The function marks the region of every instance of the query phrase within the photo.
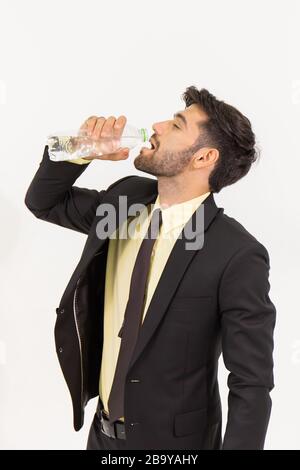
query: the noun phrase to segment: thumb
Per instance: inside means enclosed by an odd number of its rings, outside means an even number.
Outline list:
[[[96,157],[103,160],[120,160],[128,158],[130,149],[128,148],[121,148],[116,151],[112,153]]]

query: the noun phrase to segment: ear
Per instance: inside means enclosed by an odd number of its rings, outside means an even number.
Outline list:
[[[213,148],[208,148],[204,147],[199,150],[195,155],[194,162],[195,167],[200,168],[201,166],[201,168],[213,165],[215,164],[219,157],[219,152],[217,149]]]

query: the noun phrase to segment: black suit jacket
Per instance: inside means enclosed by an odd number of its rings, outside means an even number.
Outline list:
[[[263,449],[271,408],[270,391],[273,387],[273,333],[276,311],[269,297],[269,256],[266,248],[239,223],[225,214],[223,208],[217,208],[212,192],[204,201],[204,246],[200,249],[186,250],[184,233],[176,242],[159,281],[143,323],[128,371],[125,389],[125,407],[124,412],[128,449]],[[103,216],[95,214],[99,204],[112,203],[119,214],[119,195],[128,196],[128,207],[134,203],[154,204],[157,194],[157,180],[133,175],[120,179],[104,190],[99,191],[73,186],[75,181],[89,165],[78,165],[67,162],[51,162],[46,145],[42,160],[25,196],[25,204],[36,217],[88,235],[81,257],[56,309],[55,339],[58,358],[72,398],[75,431],[83,426],[85,404],[99,393],[99,378],[103,340],[103,315],[105,272],[109,234],[106,239],[99,239],[96,234],[96,225]],[[221,406],[217,379],[218,361],[221,351],[229,374],[228,416],[224,439],[221,438]],[[194,224],[198,208],[187,224]],[[128,216],[124,215],[116,220],[120,225]]]

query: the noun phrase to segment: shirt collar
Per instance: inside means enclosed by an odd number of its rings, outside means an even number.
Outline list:
[[[160,208],[162,212],[162,226],[161,230],[166,233],[172,230],[177,227],[185,225],[195,211],[205,199],[210,195],[210,191],[204,194],[181,203],[175,204],[169,207],[163,207],[160,202],[159,193],[152,208],[150,211],[149,217],[151,218],[152,214],[155,209]]]

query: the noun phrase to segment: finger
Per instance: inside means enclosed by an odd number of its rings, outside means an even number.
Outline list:
[[[118,117],[118,118],[115,122],[113,130],[114,134],[114,139],[119,140],[120,140],[121,137],[125,126],[127,121],[127,118],[123,115],[122,115]]]
[[[85,134],[87,132],[88,124],[89,124],[91,120],[96,119],[97,119],[97,116],[90,116],[89,118],[84,121],[79,130],[80,135],[81,134]]]
[[[94,128],[92,137],[96,139],[96,140],[100,138],[101,132],[106,119],[102,116],[98,118],[96,124]]]
[[[127,159],[129,157],[129,153],[130,149],[128,148],[121,148],[123,149],[118,149],[118,150],[112,153],[107,154],[95,157],[98,159],[103,160],[114,160],[114,161]]]
[[[112,138],[113,136],[113,127],[115,123],[116,119],[114,116],[110,116],[105,122],[102,129],[101,133],[101,137],[108,138]]]
[[[79,131],[85,135],[90,136],[91,136],[92,133],[97,121],[97,116],[92,116],[88,118],[80,129],[82,129]]]
[[[95,116],[88,120],[87,127],[87,134],[88,136],[92,136],[95,126],[97,122],[97,116]]]

